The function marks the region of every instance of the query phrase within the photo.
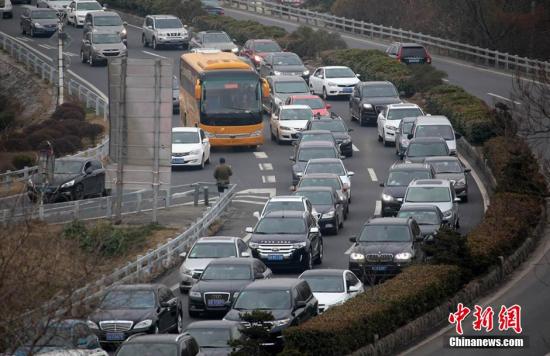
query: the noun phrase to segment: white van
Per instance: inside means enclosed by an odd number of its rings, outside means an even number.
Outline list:
[[[440,137],[445,139],[451,155],[456,155],[456,139],[461,137],[461,135],[456,133],[447,117],[439,115],[433,115],[431,116],[421,116],[417,117],[414,123],[409,136],[410,139],[424,137]]]

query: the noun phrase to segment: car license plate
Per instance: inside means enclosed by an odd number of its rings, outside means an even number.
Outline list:
[[[210,299],[208,300],[207,301],[207,305],[210,307],[217,307],[224,306],[225,304],[225,300],[221,299]]]
[[[106,333],[106,340],[109,341],[123,341],[125,338],[125,334],[123,333]]]
[[[283,255],[268,255],[268,260],[271,261],[279,261],[283,260]]]
[[[172,161],[173,163],[180,164],[185,163],[185,160],[182,158],[173,158]]]
[[[408,62],[411,63],[419,63],[420,61],[420,59],[408,59]]]
[[[345,87],[347,88],[343,88],[343,92],[346,93],[350,93],[352,92],[352,88],[350,87]]]
[[[387,266],[372,266],[372,270],[377,271],[385,271],[387,268]]]

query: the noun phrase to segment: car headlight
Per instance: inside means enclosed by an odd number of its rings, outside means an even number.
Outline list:
[[[201,150],[199,149],[195,150],[193,150],[188,153],[191,155],[197,155],[201,153]]]
[[[254,59],[256,62],[260,62],[262,61],[262,57],[261,57],[257,55],[256,56],[255,54]]]
[[[283,130],[292,130],[292,128],[284,126],[280,126],[280,129]]]
[[[252,133],[251,132],[251,136],[262,136],[263,134],[264,133],[260,130],[257,130],[259,131],[256,131]]]
[[[233,300],[235,300],[238,296],[240,293],[241,292],[234,292],[233,295]]]
[[[146,319],[141,321],[134,326],[134,329],[138,329],[147,328],[151,326],[153,322],[151,319]]]
[[[333,218],[335,214],[335,211],[331,211],[327,213],[324,213],[322,216],[322,218]]]
[[[200,297],[202,296],[200,292],[192,291],[190,291],[189,294],[190,297],[198,298],[202,298]]]
[[[237,48],[239,47],[234,47],[236,48],[232,48],[231,50],[233,53],[237,53],[239,49]]]
[[[338,84],[333,82],[328,82],[327,85],[330,86],[338,86]]]
[[[390,201],[394,200],[394,197],[390,195],[386,194],[382,194],[382,200],[386,201]]]
[[[126,35],[127,34],[127,30],[128,29],[124,28],[121,30],[121,34]]]
[[[412,258],[412,254],[408,252],[403,252],[395,255],[394,259],[397,261],[397,260],[402,261],[407,261],[411,259]]]
[[[446,219],[450,219],[453,215],[453,214],[452,210],[448,210],[448,211],[443,212],[443,217]]]
[[[303,70],[303,75],[309,75],[310,74],[309,70],[305,70],[304,72]]]
[[[303,241],[305,242],[300,242],[292,244],[293,248],[301,248],[306,247],[307,243],[308,242]]]
[[[388,130],[392,130],[393,131],[397,130],[397,127],[396,127],[392,125],[387,125],[384,127]]]
[[[37,22],[35,22],[34,25],[35,27],[39,27],[39,28],[43,26],[39,23]]]
[[[365,259],[365,258],[364,254],[353,252],[350,254],[350,258],[351,260],[360,261],[364,261]]]
[[[283,319],[271,321],[270,323],[271,323],[273,327],[279,327],[284,326],[290,323],[290,318],[286,318],[288,319]]]
[[[296,171],[295,173],[297,177],[302,177],[303,176],[303,172],[301,171]]]
[[[371,109],[373,108],[372,104],[363,104],[363,108],[366,109]]]
[[[61,185],[61,188],[67,188],[73,186],[75,182],[74,178],[73,180],[67,182]]]
[[[90,329],[99,329],[98,325],[94,322],[90,320],[87,320],[87,324]]]
[[[274,71],[273,74],[276,75],[281,75],[281,72],[279,71]]]
[[[249,242],[248,245],[251,249],[255,249],[259,247],[259,244],[254,242]]]

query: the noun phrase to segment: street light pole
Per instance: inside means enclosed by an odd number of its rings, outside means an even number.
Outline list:
[[[63,16],[59,16],[58,27],[58,92],[57,105],[62,105],[64,102],[64,68],[63,45],[64,36],[63,27]]]

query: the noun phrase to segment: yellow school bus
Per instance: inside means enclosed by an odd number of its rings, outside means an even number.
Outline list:
[[[182,55],[180,61],[180,116],[184,126],[197,126],[203,129],[212,146],[257,146],[263,144],[262,96],[269,96],[269,86],[250,66],[231,53],[213,51],[211,52],[187,53]]]

